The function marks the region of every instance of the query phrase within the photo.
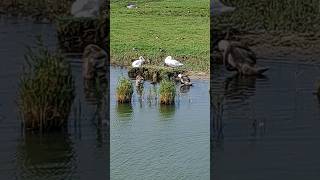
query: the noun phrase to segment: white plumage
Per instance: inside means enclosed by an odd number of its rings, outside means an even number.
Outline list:
[[[132,61],[132,67],[141,67],[142,65],[145,61],[145,60],[141,55],[137,61],[136,59],[133,63]]]
[[[183,65],[183,64],[176,60],[171,57],[173,56],[168,56],[167,58],[166,56],[165,63],[166,65],[170,67],[178,67]]]

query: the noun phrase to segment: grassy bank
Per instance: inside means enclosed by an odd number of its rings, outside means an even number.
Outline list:
[[[233,13],[223,16],[213,18],[213,22],[215,25],[226,24],[231,24],[233,28],[244,31],[279,31],[283,32],[287,31],[294,32],[317,32],[320,27],[320,1],[310,0],[301,1],[297,0],[262,0],[258,1],[254,0],[221,0],[226,4],[238,8]]]
[[[187,0],[176,1],[168,0],[163,0],[135,1],[138,8],[130,9],[126,8],[127,2],[116,0],[111,2],[111,53],[111,63],[126,66],[131,64],[132,59],[136,59],[142,54],[146,59],[150,59],[152,64],[157,65],[162,65],[165,57],[170,55],[183,62],[187,70],[196,71],[204,71],[209,72],[209,16],[209,0],[201,0],[197,1]]]
[[[58,16],[65,15],[70,15],[70,8],[74,0],[6,0],[4,1],[0,1],[0,10],[4,13],[19,16],[27,17],[28,16],[37,19],[41,19],[46,18],[50,20],[52,20]]]

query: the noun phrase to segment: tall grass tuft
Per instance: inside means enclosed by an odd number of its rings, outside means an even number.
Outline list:
[[[169,80],[165,79],[160,82],[159,95],[160,93],[160,102],[161,104],[165,104],[169,105],[170,104],[174,104],[175,100],[176,90],[174,82],[173,82]]]
[[[130,79],[124,77],[120,77],[117,84],[116,93],[117,101],[120,103],[130,103],[131,101],[132,96],[133,92],[133,86],[131,81],[130,80]]]
[[[74,96],[74,82],[72,77],[70,64],[66,62],[65,58],[58,53],[52,53],[40,43],[36,49],[28,48],[28,52],[26,53],[25,58],[27,64],[24,68],[20,81],[19,98],[18,103],[22,115],[25,128],[31,130],[42,131],[40,132],[55,130],[60,130],[64,128],[67,122]]]

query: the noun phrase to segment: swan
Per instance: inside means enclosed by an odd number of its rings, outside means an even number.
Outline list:
[[[142,65],[145,61],[145,60],[141,55],[137,61],[136,59],[133,63],[132,61],[132,67],[141,67]]]
[[[178,73],[178,77],[180,78],[180,81],[183,85],[192,86],[192,84],[189,77],[185,75],[179,74]]]
[[[235,7],[232,7],[224,5],[221,1],[220,3],[220,0],[211,0],[210,4],[212,5],[210,5],[211,9],[211,14],[212,16],[217,15],[219,15],[226,12],[231,12],[235,10]]]
[[[83,53],[82,58],[83,65],[82,70],[83,77],[86,79],[92,79],[96,77],[94,76],[105,76],[107,72],[107,66],[108,56],[107,52],[98,46],[93,44],[90,44],[86,46]]]
[[[234,41],[222,40],[218,42],[218,48],[223,54],[223,62],[227,70],[232,71],[236,71],[241,75],[258,75],[263,73],[269,69],[268,67],[260,67],[260,68],[256,66],[256,54],[250,49],[246,46],[239,42]]]
[[[100,4],[99,0],[76,0],[72,5],[71,10],[71,14],[76,17],[97,17],[99,14],[99,8]]]
[[[176,60],[171,57],[173,56],[167,56],[165,59],[165,65],[169,66],[170,67],[178,67],[183,65],[183,64]]]
[[[136,87],[142,87],[144,82],[144,78],[140,75],[137,75],[136,78],[136,82],[135,83]]]

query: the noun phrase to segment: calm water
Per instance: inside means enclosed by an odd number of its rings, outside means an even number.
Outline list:
[[[242,78],[235,76],[233,77],[228,73],[218,67],[214,70],[214,78],[212,82],[214,100],[220,100],[222,103],[223,114],[220,122],[216,121],[212,154],[213,158],[212,171],[212,177],[216,180],[251,180],[288,179],[292,180],[309,179],[319,179],[320,175],[320,161],[319,157],[320,147],[320,103],[317,97],[313,95],[315,81],[320,78],[320,70],[319,66],[315,66],[299,64],[277,63],[272,63],[272,59],[270,63],[262,63],[272,68],[266,73],[266,77],[253,78]]]
[[[115,93],[116,84],[118,79],[121,75],[127,75],[126,70],[118,68],[111,68],[111,97],[110,95],[111,103],[111,124],[110,128],[111,138],[111,179],[136,179],[140,180],[159,179],[159,180],[188,179],[192,180],[197,179],[206,180],[210,179],[210,141],[209,137],[210,133],[209,124],[209,81],[194,81],[195,85],[188,90],[177,90],[178,95],[175,106],[159,106],[159,104],[154,98],[150,98],[150,92],[154,94],[153,85],[145,81],[144,94],[140,101],[139,96],[136,92],[131,105],[116,104]]]
[[[18,81],[24,61],[25,45],[33,45],[37,35],[42,34],[45,44],[49,45],[51,48],[55,48],[56,42],[55,30],[53,25],[45,24],[35,24],[30,22],[1,18],[0,21],[0,55],[1,59],[0,74],[0,175],[0,179],[30,179],[34,180],[41,179],[53,180],[60,179],[106,179],[109,162],[108,156],[109,152],[107,130],[106,116],[108,112],[105,109],[104,103],[108,100],[105,94],[101,93],[92,93],[97,91],[92,88],[84,88],[81,76],[81,65],[78,58],[70,59],[72,61],[73,73],[76,80],[76,96],[70,117],[67,133],[56,133],[41,136],[33,134],[23,134],[21,131],[21,121],[18,116],[18,109],[16,103],[18,91]]]

